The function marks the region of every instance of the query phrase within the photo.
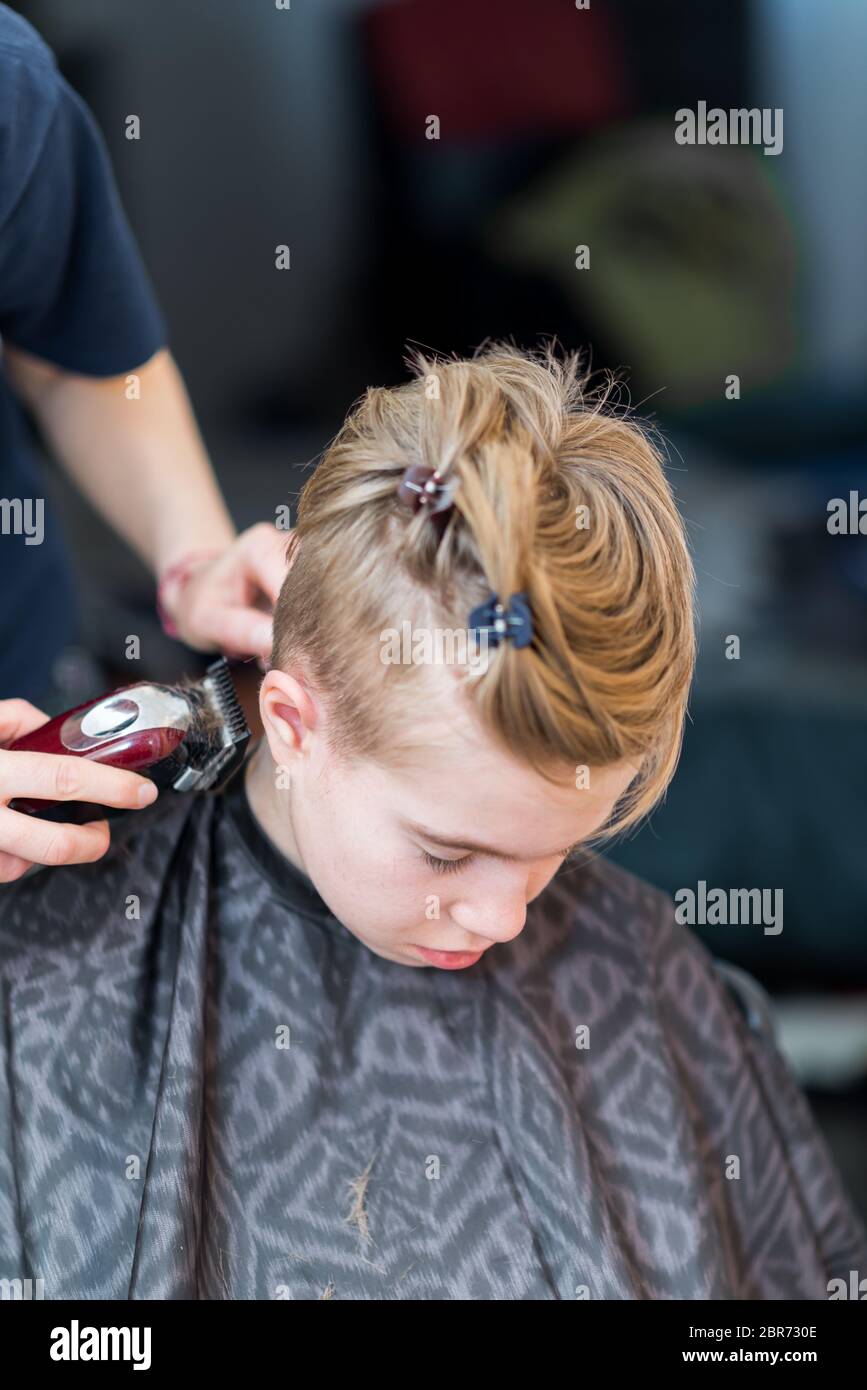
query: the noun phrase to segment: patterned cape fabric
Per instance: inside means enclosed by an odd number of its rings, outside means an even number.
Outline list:
[[[239,775],[221,797],[162,797],[157,806],[115,824],[111,851],[99,864],[44,871],[0,891],[0,1279],[42,1279],[45,1299],[826,1299],[829,1279],[867,1273],[867,1240],[801,1092],[767,1030],[751,1024],[707,950],[675,917],[671,899],[603,859],[561,872],[529,908],[526,929],[464,972],[409,968],[375,956],[333,917],[309,880],[287,863],[254,822]]]

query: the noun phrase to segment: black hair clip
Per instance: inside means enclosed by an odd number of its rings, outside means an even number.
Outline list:
[[[457,479],[453,476],[443,479],[439,471],[424,465],[410,465],[405,471],[397,489],[399,500],[415,512],[423,508],[432,515],[444,513],[451,509]]]
[[[513,595],[505,607],[494,592],[485,603],[473,608],[470,614],[468,625],[470,631],[486,632],[488,643],[496,647],[501,641],[511,639],[516,649],[529,646],[533,636],[533,621],[528,596],[524,591]]]

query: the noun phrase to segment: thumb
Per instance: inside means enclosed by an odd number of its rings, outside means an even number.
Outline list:
[[[10,743],[48,722],[49,716],[26,700],[14,698],[0,701],[0,743]]]

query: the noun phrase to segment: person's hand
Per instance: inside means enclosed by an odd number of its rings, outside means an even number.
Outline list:
[[[157,799],[157,788],[150,780],[135,773],[74,756],[12,750],[2,747],[41,726],[49,717],[24,699],[0,700],[0,882],[10,882],[21,877],[33,864],[52,865],[92,862],[103,856],[111,840],[106,820],[93,821],[81,826],[48,821],[10,809],[7,802],[18,797],[62,801],[84,801],[117,808],[139,809]]]
[[[272,642],[272,611],[287,571],[286,551],[291,533],[264,522],[247,529],[223,552],[215,556],[205,556],[175,583],[169,578],[161,593],[161,605],[178,637],[195,650],[218,650],[233,656],[269,658]]]

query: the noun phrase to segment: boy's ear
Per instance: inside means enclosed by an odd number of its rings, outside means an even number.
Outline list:
[[[316,700],[305,683],[297,674],[273,668],[264,675],[259,694],[259,709],[263,727],[272,755],[276,763],[284,763],[306,752],[310,736],[317,726],[318,712]]]

